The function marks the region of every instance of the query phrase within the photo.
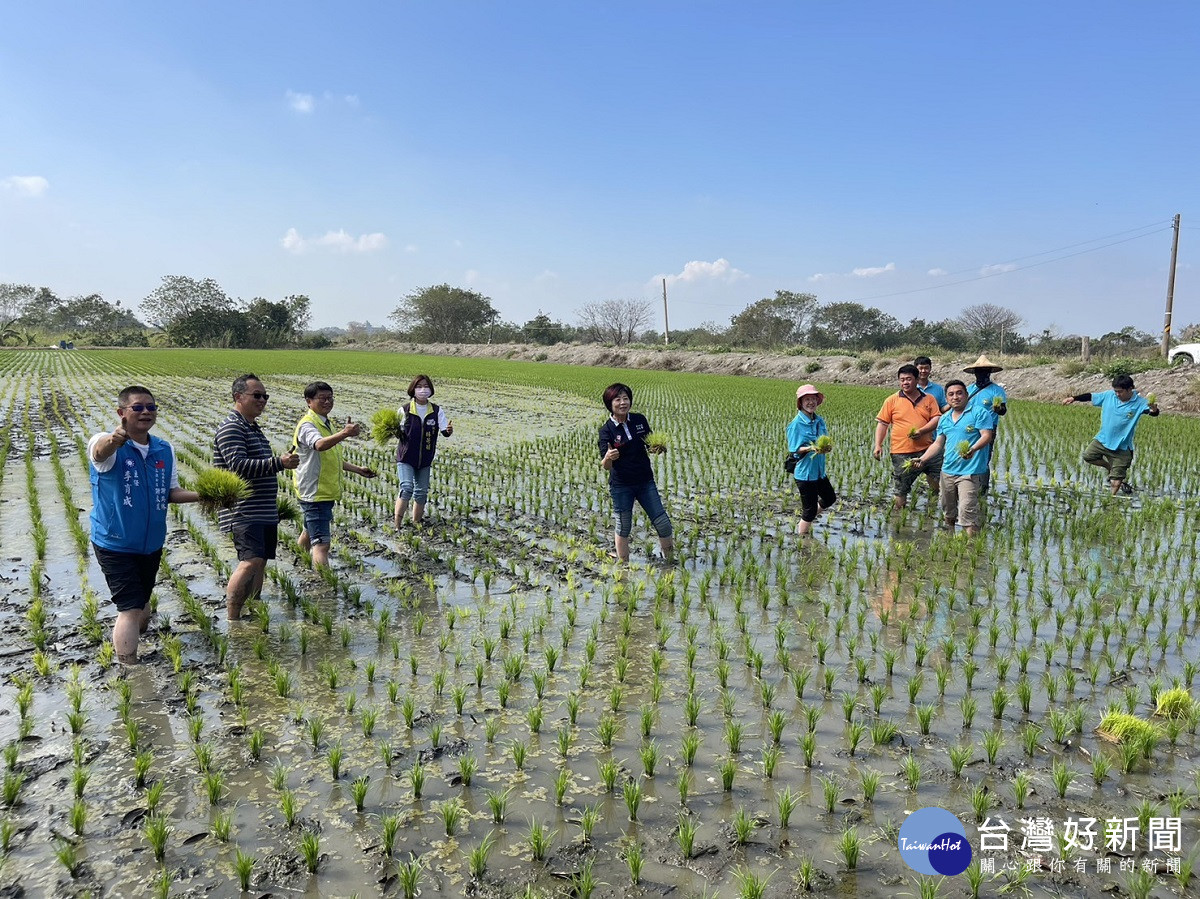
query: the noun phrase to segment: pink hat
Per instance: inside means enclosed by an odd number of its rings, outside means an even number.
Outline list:
[[[817,390],[813,384],[806,384],[798,388],[796,392],[796,397],[798,402],[803,396],[814,395],[817,397],[817,406],[821,405],[825,400],[824,394]]]

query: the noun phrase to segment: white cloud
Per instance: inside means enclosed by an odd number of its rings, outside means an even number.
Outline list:
[[[935,277],[945,276],[949,272],[941,268],[934,268],[927,271],[927,275]]]
[[[866,267],[859,267],[844,275],[840,273],[822,272],[815,273],[807,278],[808,282],[819,282],[831,280],[840,277],[846,277],[869,278],[896,271],[896,266],[893,261],[884,266]]]
[[[287,102],[292,110],[302,114],[310,114],[314,111],[315,103],[313,95],[304,93],[295,92],[289,89],[285,94]]]
[[[305,238],[294,228],[289,228],[279,244],[286,250],[296,255],[322,250],[347,254],[360,254],[373,252],[387,247],[387,237],[382,233],[377,232],[354,237],[343,230],[331,231],[319,238]]]
[[[691,261],[687,263],[679,274],[658,275],[651,281],[657,285],[665,277],[669,285],[684,282],[720,281],[728,283],[732,283],[750,277],[745,273],[732,266],[726,258],[720,258],[712,262],[698,261]]]
[[[1018,267],[1012,263],[1007,263],[1003,264],[985,265],[980,270],[980,276],[986,276],[1007,272],[1015,270]]]
[[[11,176],[0,180],[0,186],[4,191],[13,193],[19,196],[28,197],[39,197],[49,189],[49,182],[45,177],[33,175],[35,176]]]
[[[477,284],[480,278],[480,273],[478,270],[470,269],[464,273],[465,284],[472,285]]]
[[[886,273],[896,271],[895,262],[891,262],[886,265],[881,267],[862,267],[853,269],[852,274],[856,277],[870,278]]]

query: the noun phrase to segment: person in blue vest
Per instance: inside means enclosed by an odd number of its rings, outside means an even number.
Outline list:
[[[996,417],[996,427],[994,431],[992,444],[984,449],[986,464],[982,477],[980,496],[986,496],[990,488],[991,472],[999,419],[1007,414],[1007,395],[1002,385],[991,380],[992,375],[1003,370],[1002,366],[990,362],[982,353],[975,363],[963,369],[964,373],[972,375],[975,382],[967,386],[968,406],[987,406]]]
[[[342,496],[342,472],[350,472],[366,478],[376,478],[375,470],[344,460],[340,444],[346,439],[360,435],[361,425],[350,420],[348,415],[344,425],[336,430],[331,415],[334,404],[333,389],[327,382],[315,381],[304,387],[304,397],[309,410],[297,423],[293,436],[300,460],[293,474],[295,488],[303,511],[304,527],[298,539],[299,546],[310,552],[315,566],[328,565],[334,505]]]
[[[1158,416],[1160,411],[1156,402],[1152,402],[1135,391],[1133,378],[1128,375],[1120,375],[1112,380],[1112,390],[1093,394],[1089,393],[1066,397],[1062,402],[1065,406],[1075,402],[1088,402],[1101,409],[1101,427],[1096,436],[1085,450],[1082,458],[1084,462],[1106,469],[1113,496],[1119,493],[1130,495],[1134,491],[1126,480],[1134,455],[1133,436],[1142,415]]]
[[[199,494],[180,488],[175,452],[169,442],[149,434],[157,420],[158,406],[152,393],[141,385],[131,385],[120,392],[116,412],[120,422],[111,433],[103,432],[91,436],[87,449],[93,498],[90,520],[93,549],[118,611],[111,640],[119,663],[137,664],[139,636],[147,630],[151,614],[150,601],[164,547],[168,503],[196,503]]]
[[[394,510],[394,526],[399,530],[411,500],[413,525],[422,523],[429,492],[430,470],[437,448],[438,436],[449,437],[453,434],[453,425],[440,405],[430,402],[436,389],[428,375],[418,374],[407,387],[409,402],[397,409],[402,418],[402,430],[395,456],[400,487]]]
[[[984,524],[979,500],[982,492],[983,479],[987,469],[986,448],[994,439],[996,414],[985,404],[968,406],[967,387],[961,380],[953,379],[945,385],[949,410],[940,417],[933,445],[915,462],[918,469],[941,453],[940,499],[947,529],[953,532],[957,525],[962,525],[969,536],[977,536]]]
[[[818,515],[836,502],[837,497],[826,471],[826,456],[831,447],[830,440],[819,440],[830,435],[825,421],[816,411],[826,397],[810,383],[799,387],[796,394],[797,412],[785,431],[789,452],[795,456],[794,483],[801,497],[802,506],[801,519],[797,526],[797,536],[806,537]]]

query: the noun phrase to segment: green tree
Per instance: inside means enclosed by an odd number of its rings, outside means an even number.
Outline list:
[[[456,287],[444,283],[415,290],[404,298],[388,317],[413,340],[448,343],[464,343],[479,342],[489,338],[488,330],[498,319],[498,313],[493,307],[490,299],[477,292]]]
[[[903,327],[897,319],[881,310],[854,302],[841,302],[823,305],[818,310],[811,330],[810,341],[815,347],[882,350],[898,344],[903,332]]]
[[[198,311],[206,309],[205,316],[217,311],[226,311],[233,308],[233,303],[222,288],[212,279],[197,280],[186,276],[164,276],[160,285],[143,300],[140,307],[146,320],[149,324],[169,332],[174,325]],[[184,330],[191,330],[189,324]]]
[[[568,328],[561,322],[554,321],[545,313],[539,309],[537,315],[522,326],[522,337],[527,342],[543,345],[549,345],[566,341],[568,337]]]
[[[737,345],[770,348],[795,345],[804,342],[818,307],[817,297],[811,294],[777,290],[774,297],[761,299],[747,307],[740,313],[732,317],[727,336],[730,342]]]

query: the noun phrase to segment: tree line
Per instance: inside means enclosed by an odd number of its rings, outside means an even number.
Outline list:
[[[1038,333],[1022,333],[1023,318],[1004,306],[986,303],[967,306],[956,317],[932,321],[918,317],[904,323],[880,309],[855,302],[822,303],[814,294],[777,290],[774,295],[750,303],[724,325],[714,322],[670,332],[672,346],[785,351],[803,347],[817,351],[885,351],[893,348],[918,346],[936,350],[972,352],[1003,347],[1006,352],[1066,356],[1080,353],[1080,335],[1063,335],[1050,328]],[[561,342],[598,343],[615,346],[664,343],[664,334],[652,327],[657,315],[657,304],[645,300],[615,299],[586,304],[578,310],[573,324],[557,320],[542,311],[523,324],[503,321],[489,298],[477,292],[444,284],[414,290],[404,297],[389,317],[395,327],[394,334],[415,342],[462,343],[528,343],[550,345]],[[1155,348],[1159,338],[1130,325],[1092,339],[1091,352],[1103,356],[1128,355]],[[1181,331],[1181,341],[1200,337],[1200,324]]]
[[[162,283],[139,304],[140,316],[119,301],[108,301],[99,293],[62,299],[48,288],[9,283],[0,284],[0,341],[5,345],[32,345],[63,340],[96,346],[151,346],[267,348],[329,345],[328,339],[308,334],[312,306],[308,296],[294,295],[275,302],[258,296],[250,300],[233,299],[212,279],[197,280],[186,276],[163,276]]]
[[[47,287],[0,283],[0,342],[6,345],[30,345],[63,339],[97,346],[318,347],[330,345],[329,331],[345,334],[340,328],[310,333],[311,299],[301,294],[278,299],[232,299],[214,279],[169,275],[133,310],[96,293],[62,299]],[[958,353],[1003,348],[1007,352],[1069,357],[1080,352],[1080,337],[1050,330],[1022,334],[1023,318],[1011,309],[989,303],[966,306],[956,317],[934,320],[915,317],[905,324],[883,310],[855,302],[821,302],[814,294],[777,290],[774,295],[751,302],[724,325],[712,321],[670,333],[672,346],[773,351],[881,351],[912,346]],[[393,326],[381,335],[421,343],[600,343],[608,345],[663,344],[664,334],[655,328],[658,305],[646,300],[612,299],[584,304],[569,323],[541,311],[522,324],[503,320],[490,298],[478,292],[444,283],[416,289],[403,297],[388,317]],[[1130,325],[1092,339],[1091,350],[1099,356],[1135,355],[1156,348],[1159,338]],[[1200,338],[1200,324],[1180,331],[1180,341]],[[351,322],[350,338],[381,337],[369,334]]]

